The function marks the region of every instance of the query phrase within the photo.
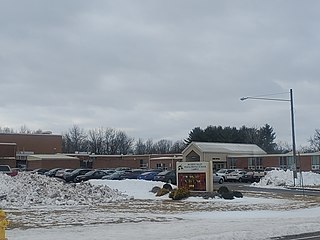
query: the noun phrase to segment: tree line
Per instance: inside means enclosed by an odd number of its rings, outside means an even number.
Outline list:
[[[149,154],[154,154],[181,153],[185,147],[193,141],[202,142],[237,143],[255,144],[268,153],[281,153],[291,151],[291,144],[287,144],[275,143],[276,135],[273,128],[268,124],[259,128],[242,126],[239,129],[235,127],[209,126],[204,129],[196,127],[190,131],[186,139],[173,142],[169,140],[163,139],[156,141],[150,139],[144,140],[140,138],[136,140],[128,135],[123,131],[110,128],[98,128],[87,130],[82,129],[77,125],[72,126],[68,131],[62,134],[62,149],[64,153],[85,152],[95,153],[100,155],[104,154],[107,155],[134,154],[138,155]],[[320,129],[316,129],[314,135],[307,141],[311,144],[309,146],[301,147],[300,152],[311,152],[320,151]],[[46,134],[51,132],[39,130],[31,130],[24,125],[17,131],[7,127],[0,127],[0,133]]]
[[[84,152],[89,152],[101,155],[119,155],[134,154],[138,155],[147,154],[181,153],[186,146],[183,141],[179,141],[173,142],[169,140],[163,139],[155,142],[151,139],[145,140],[139,139],[136,141],[121,130],[117,130],[110,128],[99,128],[86,131],[75,124],[68,132],[62,135],[63,143],[63,151],[67,153],[73,153],[77,151]]]

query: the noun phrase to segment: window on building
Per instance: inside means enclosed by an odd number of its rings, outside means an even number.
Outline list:
[[[235,158],[231,158],[228,160],[230,169],[236,169],[237,168],[236,163],[236,159]]]
[[[294,160],[293,156],[289,156],[288,159],[288,168],[291,170],[295,169],[294,168]]]
[[[279,160],[279,164],[280,168],[286,170],[287,168],[287,164],[288,166],[287,161],[287,157],[285,156],[281,156]]]
[[[319,156],[312,156],[311,163],[311,169],[314,170],[319,170],[320,168],[320,163]]]
[[[250,157],[252,158],[248,158],[248,169],[255,170],[262,170],[263,168],[262,162],[262,158],[260,157]]]
[[[147,162],[145,162],[142,158],[141,160],[140,158],[139,163],[140,168],[148,168],[148,166]]]
[[[292,170],[294,167],[294,161],[293,156],[281,156],[279,160],[279,165],[281,169],[285,170],[290,169]]]
[[[80,160],[80,168],[91,168],[89,169],[93,168],[93,160],[91,159],[87,159],[83,160]]]
[[[213,168],[214,172],[224,168],[226,168],[225,163],[220,162],[220,163],[213,162]]]
[[[160,169],[167,170],[167,168],[165,164],[163,163],[157,163],[156,166],[157,169]]]

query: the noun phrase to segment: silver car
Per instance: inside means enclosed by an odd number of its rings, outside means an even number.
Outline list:
[[[213,176],[213,182],[216,183],[222,184],[224,181],[224,177],[219,175],[216,173],[214,173]]]

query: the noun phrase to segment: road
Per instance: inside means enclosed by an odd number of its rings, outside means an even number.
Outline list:
[[[273,240],[319,240],[320,238],[320,233],[319,231],[317,232],[307,233],[295,235],[281,236],[283,237],[270,238]]]
[[[320,191],[318,190],[303,189],[297,188],[282,188],[278,189],[272,188],[262,188],[251,186],[251,184],[249,183],[230,182],[226,182],[218,186],[226,186],[230,189],[239,191],[250,192],[259,192],[259,193],[263,192],[277,194],[282,194],[295,196],[299,195],[304,196],[313,196],[320,197]],[[270,238],[273,240],[319,240],[320,238],[320,231],[316,231],[318,232],[313,232],[294,235],[283,236],[274,238]]]
[[[297,195],[316,196],[320,196],[320,191],[318,190],[305,189],[297,188],[278,188],[280,189],[274,188],[263,188],[251,186],[251,184],[249,183],[229,182],[226,182],[218,186],[226,186],[231,189],[234,190],[243,191],[256,192],[254,191],[260,192],[277,193],[282,194]]]

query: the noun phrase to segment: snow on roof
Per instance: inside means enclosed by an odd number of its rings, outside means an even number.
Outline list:
[[[172,156],[166,156],[160,157],[150,158],[150,160],[165,160],[178,159],[182,159],[182,155],[176,154],[178,155]]]
[[[16,143],[0,143],[0,145],[9,145],[16,146]]]
[[[193,142],[190,144],[194,144],[197,147],[203,152],[214,152],[218,153],[243,154],[266,154],[266,152],[256,145],[254,144],[250,144],[230,143],[225,143],[205,142]]]
[[[59,160],[57,159],[69,160],[78,159],[77,157],[73,157],[62,154],[31,154],[33,155],[28,155],[28,160],[43,160],[52,159]]]

